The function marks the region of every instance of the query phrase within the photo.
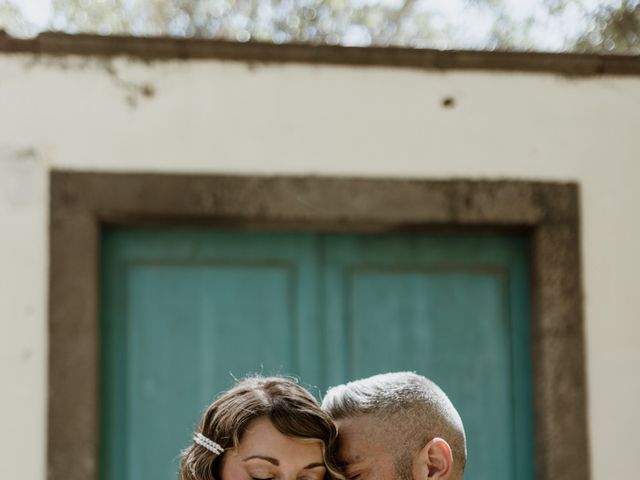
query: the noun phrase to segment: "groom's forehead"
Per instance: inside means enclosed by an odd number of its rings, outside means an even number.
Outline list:
[[[354,417],[344,418],[336,421],[339,433],[338,437],[339,455],[341,463],[355,463],[363,460],[371,456],[380,454],[385,448],[385,444],[384,439],[380,438],[380,431],[383,430],[377,427],[375,419],[367,415]]]
[[[339,434],[338,443],[337,460],[348,476],[355,474],[359,475],[364,479],[393,479],[397,478],[395,470],[395,461],[391,445],[392,440],[385,438],[385,429],[377,418],[364,416],[342,419],[337,421]]]

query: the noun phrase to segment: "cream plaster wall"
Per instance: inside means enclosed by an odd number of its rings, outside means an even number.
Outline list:
[[[640,232],[640,77],[569,78],[555,75],[488,72],[445,72],[402,69],[291,65],[253,65],[216,61],[143,63],[134,61],[1,55],[0,60],[0,400],[0,477],[45,480],[45,456],[47,341],[47,176],[50,169],[131,171],[228,172],[252,174],[341,175],[440,178],[459,177],[578,181],[582,188],[583,246],[591,442],[593,479],[632,478],[637,475],[640,417],[640,315],[637,310]],[[454,108],[443,108],[440,101],[448,95],[455,99]],[[154,92],[149,97],[139,93],[143,89]]]

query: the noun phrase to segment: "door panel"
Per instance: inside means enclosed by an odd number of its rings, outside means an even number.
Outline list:
[[[467,431],[470,454],[466,479],[529,480],[534,479],[529,334],[527,244],[519,238],[490,236],[382,235],[341,235],[231,232],[190,229],[164,230],[110,230],[103,234],[102,389],[103,401],[101,471],[103,480],[176,479],[179,452],[188,442],[201,412],[217,393],[231,385],[234,377],[254,372],[296,374],[317,396],[331,385],[384,371],[413,370],[432,378],[445,389],[459,409]]]
[[[336,237],[327,239],[325,276],[332,307],[331,318],[344,333],[341,348],[348,352],[343,365],[347,378],[359,378],[387,371],[409,370],[424,374],[443,387],[461,413],[468,438],[469,460],[466,478],[475,479],[534,479],[532,457],[531,393],[526,385],[530,385],[526,259],[526,244],[513,239],[400,236],[370,237]]]
[[[105,236],[103,342],[104,397],[103,479],[176,479],[179,451],[188,443],[203,408],[221,391],[233,384],[233,378],[252,373],[299,375],[317,384],[319,364],[307,369],[309,362],[299,358],[301,350],[316,358],[319,354],[313,329],[318,322],[308,317],[315,314],[315,260],[310,257],[312,237],[302,235],[233,235],[203,231],[159,232],[113,232]]]

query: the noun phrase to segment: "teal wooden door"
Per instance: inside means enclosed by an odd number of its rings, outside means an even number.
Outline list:
[[[326,320],[331,326],[334,354],[328,356],[327,372],[331,383],[339,383],[345,378],[360,378],[387,371],[415,370],[432,379],[444,389],[460,412],[467,433],[469,458],[465,479],[505,479],[532,480],[534,476],[529,334],[527,246],[523,240],[484,237],[470,238],[404,235],[375,237],[327,236],[324,270],[327,308]]]
[[[102,478],[116,480],[176,479],[179,452],[188,443],[196,421],[203,409],[217,393],[232,384],[233,377],[257,372],[298,374],[313,383],[319,383],[319,351],[316,315],[317,265],[312,255],[314,238],[308,235],[250,235],[177,230],[164,232],[143,231],[113,232],[104,236],[103,285],[103,430],[101,464]]]
[[[217,393],[231,385],[234,377],[253,373],[297,375],[317,395],[330,385],[390,370],[415,370],[435,380],[449,393],[461,414],[467,430],[469,447],[468,479],[529,480],[534,479],[526,243],[519,238],[408,235],[332,235],[289,233],[246,233],[188,229],[184,230],[112,230],[103,234],[102,380],[101,480],[176,479],[179,452],[187,443],[201,412]]]

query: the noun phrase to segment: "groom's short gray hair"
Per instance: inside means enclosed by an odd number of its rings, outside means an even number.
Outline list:
[[[463,471],[466,460],[466,442],[464,428],[459,414],[445,393],[433,382],[425,377],[412,372],[396,372],[378,375],[334,387],[329,390],[323,400],[322,407],[335,420],[364,415],[373,415],[389,437],[390,445],[395,445],[412,456],[434,438],[439,437],[445,439],[451,447],[454,460],[454,468]]]

